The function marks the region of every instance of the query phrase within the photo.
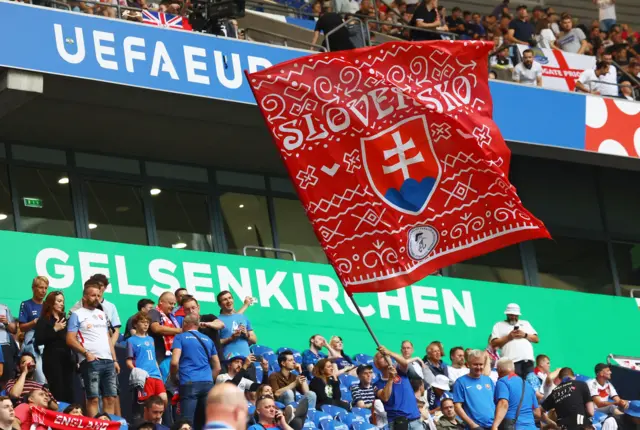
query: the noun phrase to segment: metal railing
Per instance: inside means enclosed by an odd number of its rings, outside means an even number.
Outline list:
[[[624,86],[621,84],[599,81],[600,80],[591,80],[584,83],[589,86],[588,87],[590,91],[597,90],[599,86],[603,85],[607,86],[614,86],[618,88],[618,94],[620,93],[620,88]],[[635,101],[639,100],[635,90],[631,87],[633,95],[633,100]],[[604,96],[616,97],[619,95],[611,96],[613,95],[605,95]],[[577,87],[576,88],[576,92],[581,92]]]
[[[254,250],[264,252],[272,252],[277,255],[280,253],[287,254],[291,254],[293,262],[297,261],[295,254],[293,251],[285,249],[268,247],[258,246],[252,246],[248,245],[243,247],[243,255],[248,257],[247,250]]]
[[[632,298],[636,298],[635,293],[640,293],[640,288],[632,288],[634,289],[630,289],[630,297]],[[640,298],[640,295],[639,296]]]
[[[403,34],[405,30],[409,32],[409,36],[411,31],[417,31],[429,33],[439,36],[444,40],[456,40],[460,37],[454,33],[428,29],[413,26],[405,24],[394,23],[390,23],[386,21],[383,21],[367,19],[366,22],[376,24],[380,27],[385,26],[402,29]],[[380,34],[386,34],[385,32]]]
[[[302,18],[313,18],[316,16],[311,12],[302,11],[302,7],[298,9],[296,8],[278,3],[262,0],[246,0],[245,7],[258,8],[262,8],[266,12],[268,11],[286,15],[287,16],[297,17]]]
[[[245,37],[249,39],[251,32],[256,33],[263,34],[270,37],[276,37],[282,39],[283,43],[283,46],[289,47],[288,42],[292,42],[298,44],[306,46],[325,52],[328,50],[323,46],[300,40],[280,34],[267,31],[250,27],[244,27]]]
[[[351,28],[355,28],[356,24],[360,29],[361,33],[363,42],[363,46],[355,46],[355,48],[363,47],[364,46],[368,46],[370,40],[370,36],[367,25],[363,23],[363,21],[355,17],[351,17],[338,26],[331,30],[324,35],[324,39],[326,43],[326,47],[328,51],[331,51],[330,44],[330,36],[336,33],[341,29],[346,28],[348,32],[351,29],[347,26],[351,26]]]

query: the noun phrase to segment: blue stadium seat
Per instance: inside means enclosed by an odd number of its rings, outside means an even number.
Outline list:
[[[324,421],[331,420],[332,422],[333,418],[330,414],[323,411],[316,411],[313,415],[313,420],[317,427],[320,427],[320,423]]]
[[[303,428],[310,429],[317,429],[317,428],[314,422],[308,420],[304,422]]]
[[[108,414],[111,420],[112,421],[121,423],[120,424],[120,429],[123,430],[128,430],[129,426],[127,421],[122,417],[112,414]]]
[[[62,401],[58,401],[58,412],[60,412],[64,411],[65,408],[69,406],[69,403],[63,402]],[[0,393],[0,395],[5,395],[2,393]]]
[[[578,374],[575,377],[576,380],[579,381],[586,382],[592,378],[589,377],[584,375]]]
[[[250,349],[251,349],[252,353],[256,355],[263,355],[261,356],[270,355],[275,355],[274,350],[266,346],[255,344],[256,345],[251,345]]]
[[[339,380],[341,384],[348,388],[349,388],[354,384],[359,382],[358,378],[354,376],[346,374],[344,374],[339,376]]]
[[[355,408],[352,408],[352,413],[359,415],[365,418],[366,421],[368,422],[371,416],[371,410],[357,407],[353,407]]]
[[[283,403],[276,401],[274,402],[276,407],[282,410],[284,409],[286,405],[283,404]]]
[[[7,394],[6,395],[6,390],[2,390],[1,392],[0,390],[0,395],[2,396],[6,396]]]
[[[358,364],[366,364],[373,365],[373,356],[365,354],[356,354],[354,357],[354,361]]]
[[[297,408],[299,404],[297,401],[295,401],[288,404],[295,408]]]
[[[299,402],[303,397],[303,395],[296,391],[295,394],[295,398],[296,402]]]
[[[608,415],[602,412],[596,411],[595,412],[592,421],[594,424],[598,423],[602,423],[608,416]]]
[[[350,388],[345,387],[344,385],[340,385],[341,396],[342,400],[351,403],[352,401],[352,394]]]
[[[336,419],[340,420],[340,418],[347,415],[348,411],[345,409],[341,407],[332,405],[324,405],[321,407],[322,411],[323,411],[329,414],[335,419]]]
[[[261,366],[259,362],[255,361],[253,364],[256,369],[256,379],[257,381],[261,381],[263,376],[263,371]]]
[[[301,364],[302,364],[302,357],[300,351],[297,350],[292,348],[282,347],[277,350],[277,354],[279,354],[283,352],[284,351],[289,350],[293,352],[294,359],[296,363]]]
[[[280,367],[278,363],[277,362],[277,357],[274,353],[273,355],[263,356],[269,362],[270,370],[273,372],[278,372],[280,371]]]
[[[341,418],[341,422],[342,422],[347,425],[347,426],[352,427],[354,423],[365,423],[367,422],[363,416],[352,413],[349,413],[342,417]]]
[[[348,426],[338,421],[322,421],[318,427],[322,430],[349,430]]]
[[[372,424],[367,422],[363,423],[359,423],[357,422],[352,424],[352,429],[355,430],[376,430],[377,428],[376,426]]]
[[[307,414],[306,421],[310,421],[315,422],[315,418],[316,410],[317,409],[309,408],[307,412]]]

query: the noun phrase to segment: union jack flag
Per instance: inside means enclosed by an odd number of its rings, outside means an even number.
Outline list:
[[[187,30],[191,30],[191,27],[187,19],[180,16],[159,12],[143,10],[142,15],[143,22],[152,25],[167,28],[182,29]]]

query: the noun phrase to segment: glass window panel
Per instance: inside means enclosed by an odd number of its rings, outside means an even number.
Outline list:
[[[541,286],[549,288],[614,295],[615,291],[613,287],[606,242],[562,237],[554,237],[554,240],[535,240],[534,244]]]
[[[208,173],[206,169],[202,168],[164,163],[156,162],[145,162],[146,175],[151,176],[160,177],[190,181],[194,181],[206,183],[208,182]]]
[[[229,253],[238,254],[243,254],[243,247],[249,245],[254,246],[273,247],[273,243],[268,212],[266,197],[246,194],[232,193],[224,193],[220,198],[221,209],[222,207],[225,234]],[[247,255],[260,256],[265,256],[263,252],[251,250]],[[273,256],[269,254],[266,256]]]
[[[260,175],[223,171],[216,171],[216,179],[219,185],[225,185],[239,187],[258,189],[265,189],[266,187],[264,177]]]
[[[14,224],[13,209],[6,165],[0,164],[0,230],[14,230]]]
[[[514,156],[510,171],[510,180],[517,189],[518,194],[526,208],[545,223],[549,228],[560,227],[602,232],[603,228],[600,211],[598,203],[594,168],[590,166],[553,160],[530,157]]]
[[[154,195],[152,197],[158,242],[160,246],[203,251],[213,251],[207,200],[207,196],[202,195],[178,192],[163,189],[160,194]]]
[[[125,243],[147,245],[147,240],[141,191],[138,187],[86,181],[88,210],[89,234],[92,239]]]
[[[640,218],[637,213],[640,213],[640,189],[637,185],[640,181],[640,173],[633,171],[626,171],[611,169],[602,169],[600,178],[602,188],[603,204],[605,209],[608,231],[615,237],[622,239],[628,238],[631,240],[636,240],[640,239]]]
[[[13,171],[13,179],[18,193],[20,218],[20,231],[61,236],[75,236],[75,229],[68,177],[65,172],[21,167],[15,167]]]
[[[0,143],[0,158],[6,158],[6,150],[5,145],[4,143]]]
[[[11,147],[12,156],[14,159],[49,164],[53,164],[66,165],[66,154],[64,151],[60,150],[19,145],[13,144]]]
[[[615,261],[621,287],[621,292],[622,296],[629,297],[632,289],[640,289],[640,244],[636,243],[612,243]],[[640,294],[636,292],[635,297],[640,297]]]
[[[524,285],[525,281],[519,249],[517,245],[508,247],[454,265],[449,268],[449,275],[452,277],[484,281]]]
[[[98,154],[82,153],[76,153],[75,156],[76,166],[84,168],[125,173],[134,174],[140,174],[140,165],[137,160],[117,157],[107,156]]]
[[[311,224],[300,201],[290,199],[274,198],[276,225],[279,243],[279,247],[285,249],[290,250],[294,252],[297,260],[322,263],[327,263],[328,261],[315,235]],[[290,258],[289,254],[282,254],[281,258]]]
[[[295,195],[296,192],[293,184],[289,178],[285,178],[271,177],[270,182],[271,190],[274,191],[286,193],[290,193]]]

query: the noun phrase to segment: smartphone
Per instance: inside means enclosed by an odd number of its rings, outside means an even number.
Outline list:
[[[519,330],[519,326],[517,324],[514,328],[514,330]]]

